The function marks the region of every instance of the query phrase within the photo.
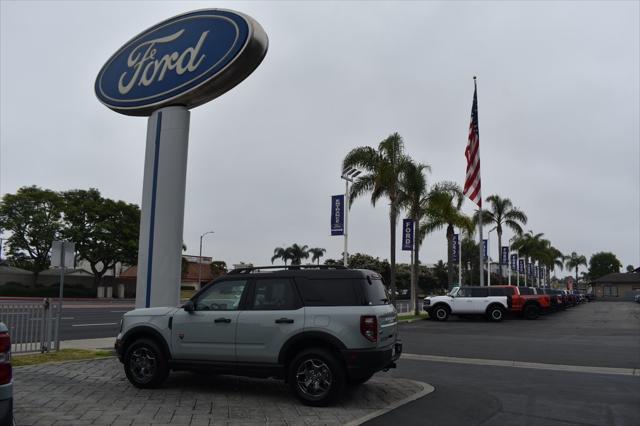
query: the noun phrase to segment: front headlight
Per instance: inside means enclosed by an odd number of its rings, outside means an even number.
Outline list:
[[[424,305],[430,305],[430,301],[429,299],[425,299],[424,301]]]

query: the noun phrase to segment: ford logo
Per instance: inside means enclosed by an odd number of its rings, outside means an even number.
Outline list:
[[[101,69],[95,83],[95,91],[99,100],[114,111],[124,114],[141,116],[150,115],[154,110],[171,105],[180,105],[190,108],[203,104],[223,94],[244,80],[262,61],[267,51],[268,38],[261,26],[249,16],[228,10],[210,9],[191,12],[174,17],[154,26],[135,37],[116,52]]]

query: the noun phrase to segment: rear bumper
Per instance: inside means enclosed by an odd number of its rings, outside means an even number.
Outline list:
[[[383,348],[352,350],[345,350],[341,351],[343,359],[347,368],[349,377],[354,378],[358,378],[365,377],[378,371],[396,367],[395,363],[401,356],[403,346],[401,341],[396,341],[395,343]]]

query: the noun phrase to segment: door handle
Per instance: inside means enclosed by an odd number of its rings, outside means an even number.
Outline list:
[[[227,318],[216,318],[214,321],[214,323],[230,323],[231,321],[231,319]]]
[[[279,318],[281,319],[277,319],[276,318],[275,323],[279,324],[284,323],[290,324],[295,322],[294,321],[293,319],[283,318]]]

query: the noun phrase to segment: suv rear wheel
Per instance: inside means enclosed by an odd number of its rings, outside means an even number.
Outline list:
[[[340,395],[344,389],[346,374],[344,368],[336,356],[324,349],[318,348],[311,348],[300,352],[289,365],[288,372],[288,382],[293,392],[304,404],[314,406],[326,406]]]
[[[160,386],[166,378],[169,372],[167,358],[157,343],[151,339],[144,338],[136,340],[130,344],[126,351],[124,358],[124,362],[125,372],[128,379],[135,387],[142,388],[155,388]]]
[[[486,313],[487,317],[490,321],[499,322],[504,318],[504,308],[498,305],[492,305],[487,309]]]

